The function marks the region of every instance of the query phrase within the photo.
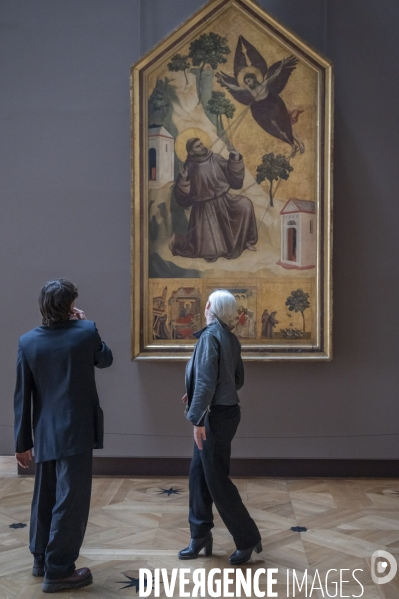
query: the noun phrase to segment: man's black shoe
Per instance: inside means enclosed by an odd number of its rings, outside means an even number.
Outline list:
[[[68,578],[55,580],[51,580],[44,578],[44,583],[43,581],[42,588],[43,592],[47,593],[51,593],[60,591],[66,589],[75,589],[90,585],[93,581],[92,575],[90,569],[86,568],[81,568],[75,570],[73,574]]]
[[[43,577],[44,575],[44,556],[36,557],[35,555],[32,570],[32,575],[36,577]]]

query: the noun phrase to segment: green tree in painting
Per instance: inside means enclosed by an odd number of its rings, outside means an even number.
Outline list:
[[[275,191],[273,188],[274,181],[285,180],[289,179],[289,174],[293,169],[285,155],[279,154],[275,156],[273,152],[266,154],[262,157],[262,163],[257,166],[257,171],[256,182],[259,184],[266,179],[269,181],[270,206],[273,207],[273,195]]]
[[[155,87],[150,97],[149,102],[150,108],[154,111],[161,111],[162,117],[164,120],[167,111],[171,107],[171,103],[175,98],[175,87],[169,82],[172,81],[165,76],[164,80],[158,79],[157,80]]]
[[[201,101],[202,85],[202,77],[203,71],[206,65],[210,65],[212,69],[216,70],[220,64],[223,64],[227,62],[226,54],[227,56],[231,51],[227,43],[227,38],[211,32],[208,34],[204,33],[190,44],[189,51],[189,57],[192,61],[193,66],[199,67],[199,101]]]
[[[188,85],[187,71],[190,67],[190,63],[188,59],[188,55],[175,54],[171,59],[171,60],[167,65],[169,71],[175,71],[173,72],[183,71],[185,76],[186,82]]]
[[[218,91],[212,91],[211,98],[208,102],[206,106],[207,110],[212,114],[216,115],[217,130],[219,135],[224,135],[225,133],[222,118],[223,114],[227,119],[231,119],[234,115],[236,108],[232,102],[227,98],[224,92]]]
[[[149,101],[151,104],[154,110],[161,110],[164,117],[165,115],[165,110],[169,105],[169,101],[167,95],[164,90],[159,87],[156,87],[153,92],[151,96]]]
[[[305,334],[305,318],[304,313],[306,309],[310,307],[309,297],[309,293],[306,293],[300,288],[295,291],[292,291],[290,295],[287,298],[285,304],[290,312],[300,312],[302,316],[303,322],[303,331]]]

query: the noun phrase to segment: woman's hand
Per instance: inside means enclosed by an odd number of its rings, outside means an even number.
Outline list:
[[[185,403],[187,403],[188,399],[187,393],[185,393],[185,394],[182,398],[182,402]]]
[[[199,450],[203,449],[202,441],[206,441],[206,432],[205,427],[199,427],[194,425],[194,439],[197,446]]]

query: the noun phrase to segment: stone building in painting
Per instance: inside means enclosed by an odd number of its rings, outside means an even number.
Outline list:
[[[278,264],[285,268],[302,270],[314,268],[316,260],[316,225],[315,202],[290,198],[281,211],[281,257]]]
[[[154,124],[149,126],[148,133],[149,138],[148,163],[148,170],[149,188],[158,189],[174,179],[174,138],[163,126]]]

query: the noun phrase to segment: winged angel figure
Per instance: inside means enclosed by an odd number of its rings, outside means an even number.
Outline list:
[[[295,70],[298,60],[293,55],[274,63],[269,69],[265,60],[251,43],[240,35],[237,44],[234,61],[234,78],[222,71],[216,74],[217,79],[221,86],[227,88],[235,100],[249,107],[254,119],[266,132],[291,146],[293,157],[299,149],[300,154],[304,152],[304,145],[295,135],[292,129],[292,116],[288,111],[284,102],[279,95],[285,87],[291,74]]]

